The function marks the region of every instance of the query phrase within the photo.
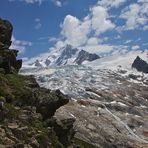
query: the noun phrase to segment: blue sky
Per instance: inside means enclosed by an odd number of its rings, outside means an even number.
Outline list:
[[[98,52],[99,55],[103,53],[107,54],[109,53],[124,52],[128,50],[137,50],[139,49],[144,50],[148,49],[148,0],[0,0],[0,17],[11,21],[14,27],[12,40],[13,42],[12,48],[20,49],[21,54],[19,55],[22,57],[32,57],[56,48],[60,48],[66,45],[66,44],[70,44],[76,47],[85,49],[91,52]]]

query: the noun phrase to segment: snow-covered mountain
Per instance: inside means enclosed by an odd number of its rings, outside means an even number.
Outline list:
[[[109,56],[92,61],[85,60],[88,54],[83,51],[78,51],[77,49],[73,49],[67,52],[65,48],[63,49],[59,55],[60,51],[54,52],[50,56],[46,54],[39,58],[25,63],[24,67],[22,68],[21,73],[25,75],[34,75],[40,86],[51,89],[60,89],[65,94],[71,97],[70,103],[60,109],[54,114],[60,118],[76,118],[75,128],[77,129],[76,137],[82,139],[96,147],[102,148],[107,147],[134,147],[135,143],[140,147],[148,146],[148,116],[147,118],[148,110],[148,74],[138,71],[136,67],[131,68],[135,60],[137,65],[141,67],[140,60],[137,61],[136,58],[138,56],[147,63],[148,61],[148,51],[130,51],[123,54],[118,53],[118,54]],[[83,61],[81,65],[78,64],[82,61]]]
[[[73,64],[79,65],[83,64],[85,62],[90,61],[90,62],[100,58],[97,54],[87,52],[87,51],[80,49],[75,48],[70,45],[68,45],[62,48],[51,51],[48,53],[44,54],[39,57],[34,58],[25,63],[24,65],[29,65],[33,67],[45,67],[54,66],[71,65],[75,65]]]
[[[131,51],[124,54],[119,54],[106,57],[95,60],[90,62],[90,61],[83,60],[87,57],[96,57],[96,55],[93,56],[87,52],[83,51],[84,50],[78,51],[80,50],[73,48],[69,48],[72,46],[66,46],[68,47],[61,49],[61,53],[59,58],[59,53],[57,57],[53,62],[51,59],[53,55],[56,56],[55,53],[51,55],[44,59],[43,57],[40,59],[34,61],[30,64],[25,63],[24,67],[22,68],[21,73],[29,75],[34,75],[41,86],[52,89],[60,89],[62,92],[71,96],[83,96],[84,93],[85,95],[85,89],[86,87],[101,88],[106,88],[108,84],[109,80],[108,75],[110,75],[110,73],[115,73],[120,76],[125,78],[128,81],[133,81],[137,83],[147,83],[146,81],[148,77],[148,74],[144,74],[140,72],[136,70],[138,69],[132,68],[132,64],[136,58],[138,56],[142,58],[143,60],[148,61],[148,51]],[[52,61],[52,66],[50,66],[51,63],[48,64],[48,60]],[[78,64],[82,62],[80,61],[86,61],[81,65]],[[75,61],[74,63],[70,61]],[[54,63],[55,65],[54,67],[53,65]],[[131,78],[135,78],[134,80]],[[143,82],[141,81],[143,78]],[[105,79],[105,81],[102,80]]]

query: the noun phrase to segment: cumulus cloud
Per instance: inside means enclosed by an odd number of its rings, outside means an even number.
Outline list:
[[[28,46],[32,46],[32,42],[20,40],[17,40],[13,35],[11,40],[12,42],[12,46],[11,44],[10,49],[15,49],[19,50],[19,53],[22,54],[23,54]]]
[[[118,7],[127,1],[128,0],[100,0],[102,1],[98,1],[98,4],[104,7],[110,7],[108,8],[116,7],[117,8]]]
[[[71,15],[67,15],[64,20],[61,26],[62,30],[61,33],[65,40],[64,41],[65,44],[70,44],[76,47],[82,46],[88,44],[97,44],[99,35],[109,30],[114,28],[115,26],[111,21],[108,14],[107,9],[104,8],[104,7],[97,5],[96,5],[90,9],[90,13],[85,17],[81,20]]]
[[[124,19],[126,21],[125,24],[124,29],[128,30],[139,29],[141,26],[142,30],[144,27],[145,31],[147,28],[146,26],[148,22],[148,17],[147,19],[148,13],[148,2],[147,4],[145,0],[139,0],[138,3],[131,4],[131,5],[126,7],[122,12],[120,16],[120,18]]]
[[[59,49],[65,46],[65,43],[63,41],[59,41],[55,44],[55,48],[58,49]]]
[[[92,45],[98,45],[99,41],[99,39],[95,37],[92,37],[88,39],[87,44],[87,45],[91,46]]]
[[[101,6],[96,6],[92,8],[91,11],[91,15],[92,15],[91,19],[92,25],[92,29],[95,30],[95,34],[98,35],[107,31],[108,30],[112,29],[116,26],[111,22],[112,21],[108,19],[109,17],[107,11],[108,10]]]
[[[69,15],[67,15],[64,20],[63,24],[62,25],[62,32],[61,32],[63,36],[64,36],[66,40],[65,39],[65,43],[70,44],[74,46],[79,46],[86,43],[87,39],[87,36],[90,31],[90,20],[87,19],[83,21],[81,21],[77,18],[73,16]]]

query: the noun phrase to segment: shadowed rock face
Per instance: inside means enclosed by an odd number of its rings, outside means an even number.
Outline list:
[[[13,27],[9,21],[0,19],[0,48],[9,48],[11,44],[11,39]]]
[[[80,65],[85,61],[90,61],[90,62],[100,58],[97,54],[95,54],[89,53],[83,50],[81,50],[78,55],[78,56],[75,61],[78,65]]]
[[[65,95],[62,94],[60,90],[51,91],[50,89],[40,88],[34,77],[30,76],[22,76],[17,73],[22,65],[22,60],[18,60],[16,59],[18,51],[14,49],[15,50],[10,50],[9,47],[11,44],[12,26],[10,22],[0,19],[0,148],[11,147],[19,148],[23,147],[34,148],[63,148],[72,145],[72,139],[74,136],[74,131],[73,124],[75,121],[75,119],[65,119],[61,120],[53,117],[57,109],[69,102],[69,98]]]
[[[9,21],[0,19],[0,68],[2,68],[3,69],[5,73],[18,72],[22,65],[22,60],[18,60],[16,59],[18,51],[19,50],[12,49],[14,50],[10,50],[9,48],[11,44],[11,40],[12,32],[13,28],[10,22]]]
[[[137,56],[132,65],[132,68],[136,68],[137,70],[141,72],[148,73],[148,63],[143,60],[138,56]]]
[[[64,60],[68,60],[69,59],[73,57],[71,56],[74,56],[78,50],[77,48],[73,48],[71,45],[67,45],[61,54],[61,56],[57,59],[56,64],[59,65],[57,66],[62,65],[62,63]],[[64,65],[66,65],[67,61],[65,64],[64,62]]]

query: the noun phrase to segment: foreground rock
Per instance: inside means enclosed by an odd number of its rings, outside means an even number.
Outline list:
[[[135,68],[139,71],[144,73],[148,73],[148,63],[143,60],[138,56],[137,56],[132,65],[132,68]]]
[[[0,147],[5,147],[9,146],[13,147],[17,147],[21,145],[21,147],[44,147],[42,148],[51,147],[66,147],[72,144],[72,140],[74,133],[73,124],[75,120],[73,118],[69,119],[61,120],[54,118],[53,120],[52,117],[58,108],[69,102],[68,97],[63,95],[59,90],[55,91],[47,90],[49,89],[40,88],[33,77],[29,76],[21,76],[17,74],[4,74],[0,73],[0,120]]]
[[[127,72],[123,71],[116,72],[111,70],[97,69],[97,70],[82,66],[65,66],[67,67],[62,67],[52,70],[50,68],[48,72],[46,68],[46,75],[43,75],[43,73],[36,75],[36,77],[40,85],[49,88],[53,89],[57,88],[66,93],[72,97],[72,99],[69,103],[57,110],[54,116],[60,119],[75,118],[76,120],[74,126],[76,130],[75,140],[87,148],[92,147],[106,148],[115,147],[120,148],[124,147],[139,148],[143,147],[146,148],[148,147],[148,139],[147,134],[148,130],[148,95],[147,91],[148,91],[147,75],[143,76],[138,73],[138,75],[132,75]],[[36,74],[38,69],[36,69],[34,73]]]
[[[12,49],[11,51],[9,48],[11,44],[11,40],[12,32],[13,28],[10,22],[9,21],[0,19],[0,71],[3,71],[5,73],[9,73],[18,72],[20,69],[22,65],[22,60],[18,60],[16,59],[18,51],[19,50]]]
[[[10,50],[9,47],[11,43],[12,26],[10,22],[4,20],[0,20],[0,148],[12,147],[15,148],[61,148],[71,146],[73,145],[72,140],[75,132],[74,131],[73,124],[75,120],[73,118],[69,119],[61,120],[53,117],[57,109],[69,102],[69,98],[61,93],[61,91],[59,90],[52,91],[44,88],[40,88],[35,79],[31,76],[22,76],[17,73],[21,67],[22,61],[16,59],[17,54],[18,50]]]

